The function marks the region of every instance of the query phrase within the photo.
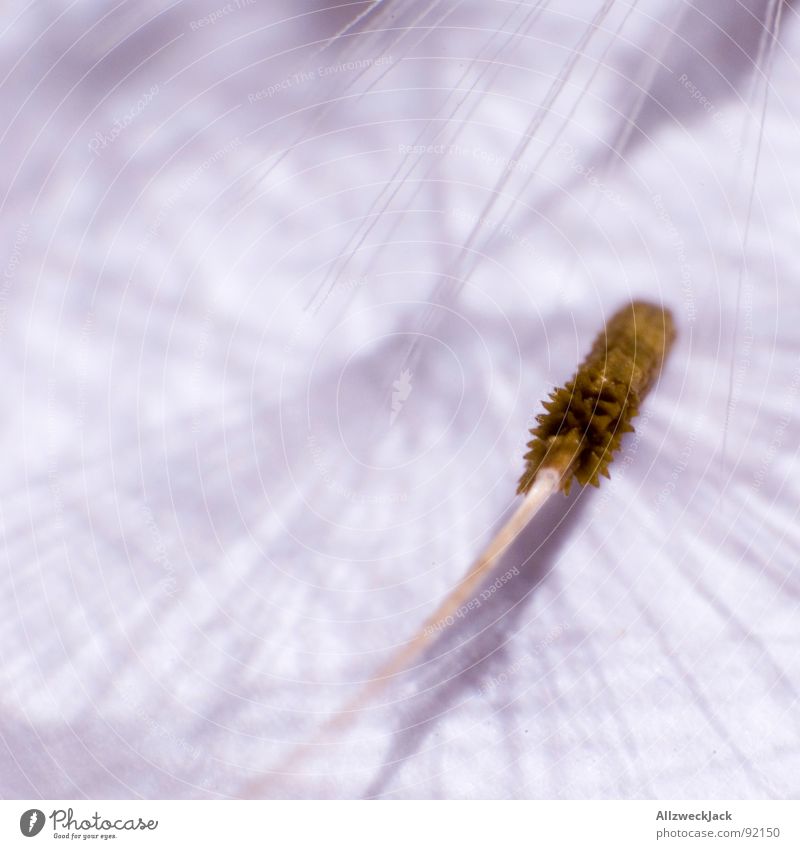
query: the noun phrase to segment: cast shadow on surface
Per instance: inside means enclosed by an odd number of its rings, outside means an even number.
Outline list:
[[[489,586],[496,577],[517,566],[519,574],[464,619],[443,633],[420,662],[431,667],[430,674],[440,679],[422,685],[404,716],[404,727],[396,732],[382,767],[364,792],[365,797],[376,797],[390,793],[392,781],[408,759],[419,753],[425,741],[436,729],[438,719],[478,690],[483,682],[508,665],[505,641],[516,637],[536,591],[548,577],[561,551],[580,521],[591,493],[585,489],[576,489],[568,497],[556,496],[517,538],[486,582]]]

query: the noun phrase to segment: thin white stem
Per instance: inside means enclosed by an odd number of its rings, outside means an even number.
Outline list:
[[[461,607],[477,591],[500,560],[502,555],[553,494],[558,491],[563,474],[554,468],[540,469],[531,487],[516,510],[490,542],[464,576],[410,640],[380,668],[373,678],[325,723],[313,740],[297,749],[275,770],[274,774],[292,774],[316,746],[327,741],[334,732],[340,732],[357,718],[358,714],[390,681],[393,677],[411,666],[449,627],[448,622]]]
[[[395,675],[410,667],[414,660],[426,650],[447,627],[448,621],[478,589],[505,551],[558,487],[560,476],[555,470],[547,469],[540,472],[529,491],[514,513],[493,538],[462,579],[445,598],[436,610],[405,646],[388,661],[365,687],[338,716],[357,710]]]

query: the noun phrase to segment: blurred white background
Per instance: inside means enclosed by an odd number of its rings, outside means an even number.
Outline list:
[[[800,790],[798,584],[800,317],[796,292],[800,24],[793,4],[776,0],[645,0],[324,4],[265,0],[94,3],[8,4],[1,27],[0,379],[3,395],[0,795],[30,798],[307,796],[461,798],[794,798]],[[281,765],[423,622],[511,509],[528,429],[548,389],[568,379],[608,315],[632,296],[663,303],[674,312],[679,342],[603,487],[553,502],[505,559],[518,572],[393,684],[339,742],[322,745],[291,775]]]

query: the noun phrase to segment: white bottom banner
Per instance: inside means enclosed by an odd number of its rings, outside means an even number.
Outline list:
[[[787,849],[800,848],[800,803],[787,801],[733,802],[565,801],[257,801],[22,801],[0,801],[0,846],[60,845],[91,842],[121,847],[285,847],[345,845],[350,849],[419,849],[445,845],[465,849],[509,849],[601,847],[737,847],[742,846]]]

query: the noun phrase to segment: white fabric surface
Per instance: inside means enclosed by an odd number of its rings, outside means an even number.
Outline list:
[[[767,54],[753,73],[767,2],[613,2],[590,41],[581,42],[600,2],[380,4],[330,47],[324,44],[366,4],[326,11],[309,4],[259,0],[248,5],[135,3],[13,4],[4,13],[0,86],[4,106],[0,373],[3,389],[0,793],[5,797],[377,796],[439,798],[797,797],[800,771],[798,618],[800,318],[796,293],[800,21],[787,4],[774,59],[743,277],[743,233],[761,117]],[[527,429],[548,389],[566,380],[611,311],[635,295],[673,308],[680,339],[604,487],[555,501],[520,540],[501,568],[520,571],[382,695],[339,744],[323,745],[291,775],[271,773],[409,637],[468,566],[511,507]],[[406,348],[420,334],[427,336],[408,381],[401,377]],[[446,152],[404,153],[413,144],[448,145]],[[391,418],[394,382],[407,394]],[[478,221],[467,263],[459,252]]]

